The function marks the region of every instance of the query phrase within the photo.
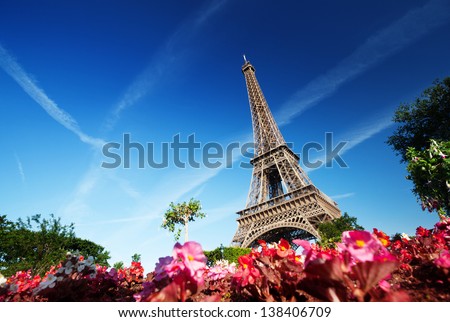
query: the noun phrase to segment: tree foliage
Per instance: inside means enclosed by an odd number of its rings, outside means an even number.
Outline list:
[[[141,262],[141,254],[135,253],[131,258],[132,262]]]
[[[431,139],[442,141],[450,141],[450,76],[441,81],[436,80],[433,86],[425,90],[420,97],[411,103],[400,105],[395,113],[393,120],[398,126],[394,133],[388,138],[387,142],[401,157],[402,162],[408,162],[407,151],[408,147],[414,148],[418,151],[422,151],[429,147]]]
[[[336,242],[341,241],[341,236],[344,231],[358,230],[364,230],[364,228],[357,223],[357,218],[355,217],[349,216],[346,211],[342,216],[331,221],[327,222],[321,223],[318,227],[319,234],[321,239],[318,243],[323,247],[328,247],[332,246]]]
[[[163,222],[161,227],[168,230],[173,233],[175,233],[175,238],[176,242],[180,238],[182,229],[180,226],[184,227],[185,233],[185,242],[188,241],[188,223],[193,221],[197,218],[203,218],[206,216],[201,210],[201,206],[200,201],[196,200],[192,198],[189,202],[184,202],[176,204],[175,205],[172,201],[169,206],[169,209],[165,212]]]
[[[9,220],[3,214],[0,218],[0,270],[5,276],[10,275],[18,271],[31,269],[33,274],[41,274],[47,271],[52,265],[56,265],[65,258],[67,252],[78,252],[84,256],[94,256],[98,264],[107,265],[107,261],[110,257],[108,252],[101,246],[88,240],[82,239],[75,236],[73,224],[67,225],[62,224],[60,218],[55,218],[52,214],[48,218],[44,218],[40,215],[29,217],[24,220],[18,219],[16,223]]]
[[[427,209],[431,212],[436,210],[440,216],[450,216],[450,141],[444,142],[438,142],[432,139],[430,146],[423,151],[410,147],[407,151],[407,157],[409,162],[407,168],[409,174],[406,178],[412,181],[414,185],[413,192],[421,202],[423,210]]]
[[[251,248],[229,247],[218,247],[211,251],[204,251],[204,253],[207,258],[207,263],[210,267],[216,262],[223,259],[228,261],[230,263],[238,263],[238,257],[249,254],[251,252]]]
[[[113,264],[113,268],[117,269],[115,270],[124,269],[125,265],[124,267],[124,262],[122,261],[118,261],[120,262],[116,262]]]

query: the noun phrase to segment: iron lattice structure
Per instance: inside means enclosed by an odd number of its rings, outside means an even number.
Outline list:
[[[238,227],[232,241],[233,245],[244,247],[253,247],[260,238],[268,242],[278,242],[282,237],[290,241],[296,238],[306,239],[319,238],[317,228],[320,223],[342,216],[336,203],[314,186],[307,175],[299,165],[299,158],[287,145],[274,119],[255,75],[255,68],[244,57],[245,63],[242,68],[245,78],[251,112],[255,147],[254,157],[251,161],[253,168],[251,183],[246,208],[238,212]]]

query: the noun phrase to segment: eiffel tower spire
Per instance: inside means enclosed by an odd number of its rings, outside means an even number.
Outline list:
[[[341,216],[336,203],[314,186],[307,175],[298,164],[299,158],[287,145],[274,119],[255,75],[255,67],[244,57],[244,64],[241,68],[245,78],[251,112],[255,147],[254,157],[251,161],[253,168],[251,183],[246,208],[238,213],[238,228],[233,239],[233,243],[242,247],[247,247],[255,244],[258,239],[278,242],[281,237],[290,240],[294,238],[318,238],[317,226],[322,222]]]
[[[245,63],[242,69],[245,78],[248,94],[252,117],[253,130],[255,147],[255,157],[263,154],[276,147],[286,144],[274,119],[261,89],[255,75],[255,68],[245,58]]]

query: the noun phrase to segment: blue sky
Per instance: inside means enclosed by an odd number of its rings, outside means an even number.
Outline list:
[[[102,155],[102,144],[109,142],[121,142],[124,134],[129,133],[133,142],[154,143],[156,156],[160,156],[162,142],[170,142],[177,133],[184,142],[192,133],[201,146],[214,141],[225,147],[232,142],[247,142],[252,132],[250,113],[244,79],[241,70],[244,52],[255,67],[257,77],[286,141],[293,143],[295,152],[299,153],[307,142],[324,143],[326,132],[332,132],[334,142],[349,141],[341,155],[348,167],[331,166],[307,171],[316,186],[337,201],[341,210],[355,216],[366,229],[379,228],[390,234],[397,232],[414,233],[416,226],[432,227],[438,215],[422,212],[405,177],[405,166],[384,142],[394,129],[391,119],[398,103],[411,101],[435,80],[450,75],[450,1],[444,1],[231,1],[19,1],[0,1],[0,174],[0,212],[14,219],[40,213],[44,215],[53,213],[67,223],[75,222],[77,235],[105,246],[112,254],[111,264],[122,259],[126,264],[134,253],[140,253],[145,267],[150,270],[159,257],[171,253],[173,237],[160,228],[163,214],[171,201],[180,202],[194,197],[202,201],[207,218],[190,225],[190,237],[209,249],[230,243],[237,226],[235,212],[244,209],[252,171],[238,166],[245,158],[235,155],[232,168],[176,168],[172,161],[165,169],[138,168],[134,152],[130,168],[104,169],[100,164],[110,161]],[[318,153],[315,157],[323,160],[325,155]]]

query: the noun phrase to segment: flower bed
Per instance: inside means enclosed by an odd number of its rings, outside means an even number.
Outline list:
[[[349,231],[343,233],[342,242],[336,244],[334,249],[325,249],[303,240],[294,240],[293,243],[299,247],[296,252],[287,241],[282,239],[278,244],[269,245],[261,240],[259,249],[253,249],[250,254],[239,257],[238,266],[221,260],[211,267],[206,266],[207,261],[200,244],[188,241],[183,245],[175,244],[172,255],[159,259],[154,271],[144,276],[144,270],[140,263],[134,261],[129,268],[117,270],[94,264],[93,257],[85,259],[81,256],[68,254],[67,259],[56,267],[52,267],[43,277],[32,276],[31,272],[18,272],[7,279],[0,275],[0,301],[450,301],[450,219],[446,218],[436,224],[431,231],[419,226],[414,237],[403,236],[398,240],[392,241],[386,234],[376,229],[371,233],[366,231]]]

